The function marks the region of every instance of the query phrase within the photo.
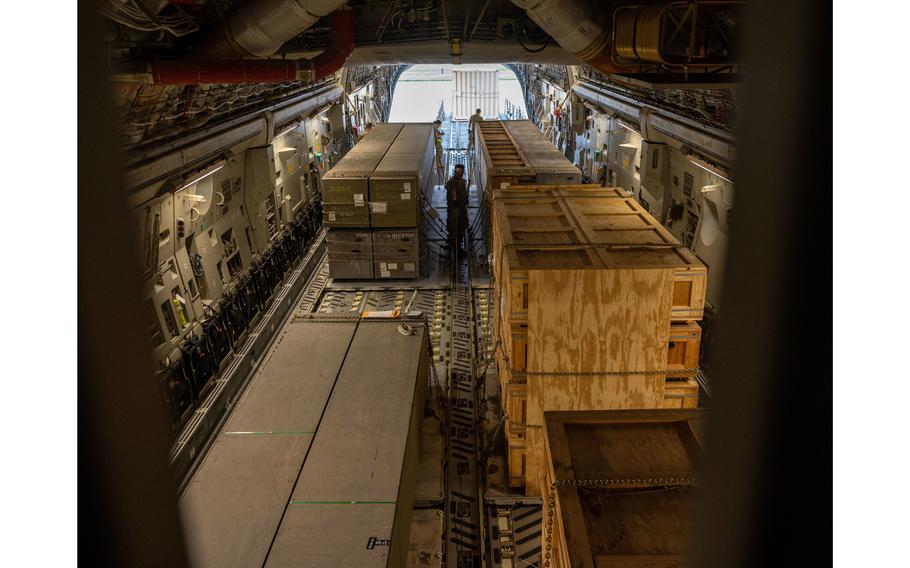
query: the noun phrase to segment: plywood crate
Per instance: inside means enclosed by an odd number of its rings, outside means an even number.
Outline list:
[[[592,247],[585,245],[585,236],[579,229],[559,198],[547,195],[530,199],[501,200],[493,204],[493,271],[495,279],[501,289],[501,309],[506,321],[514,324],[527,320],[528,271],[538,269],[602,269],[598,255]]]
[[[674,379],[669,378],[666,380],[662,408],[697,408],[698,404],[698,395],[699,389],[697,381],[691,378],[683,379]]]
[[[696,371],[686,369],[694,369],[698,367],[700,353],[701,335],[701,328],[697,322],[675,322],[671,323],[668,345],[667,369],[671,371],[667,376],[674,378],[685,378],[694,376]]]
[[[521,383],[507,383],[502,386],[502,392],[504,403],[503,407],[509,418],[506,425],[506,433],[508,438],[520,438],[523,445],[526,421],[527,399],[527,384]]]
[[[527,448],[521,444],[514,444],[510,442],[508,446],[508,461],[509,487],[520,487],[524,485],[525,479],[525,469],[527,452]]]
[[[662,368],[670,370],[680,368],[680,373],[669,372],[652,377],[628,376],[602,377],[607,380],[626,381],[627,388],[634,389],[650,384],[655,389],[660,383],[660,377],[665,377],[659,403],[649,404],[641,400],[619,399],[612,404],[614,408],[679,408],[696,408],[698,404],[698,385],[694,377],[695,371],[682,372],[682,369],[697,368],[700,328],[696,322],[685,324],[672,324],[668,335],[667,348],[667,364]],[[535,425],[528,428],[528,383],[534,385],[535,403],[547,392],[556,390],[583,391],[586,387],[583,376],[569,377],[540,377],[523,375],[524,368],[516,357],[510,354],[508,364],[503,356],[498,357],[498,372],[502,386],[502,404],[510,419],[506,421],[506,433],[508,438],[513,432],[521,434],[520,449],[513,451],[525,451],[529,448],[535,448],[542,442]],[[603,398],[596,402],[584,403],[573,405],[571,400],[560,397],[561,400],[548,400],[537,407],[582,410],[609,406],[610,402]],[[521,324],[525,334],[514,336],[512,342],[502,344],[522,345],[526,348],[526,324]],[[531,456],[527,461],[526,470],[536,471],[537,463],[535,456]],[[680,362],[679,357],[684,353],[689,358]],[[588,381],[597,381],[598,377],[587,377]],[[527,382],[514,383],[513,377]],[[520,426],[516,427],[510,423],[520,421]],[[529,494],[536,494],[531,486],[528,490]],[[510,447],[514,444],[509,440]]]
[[[680,280],[702,285],[707,272],[702,264],[620,189],[573,189],[545,190],[518,199],[502,198],[494,202],[494,271],[500,315],[496,329],[505,357],[498,360],[500,380],[527,383],[526,447],[528,452],[524,468],[529,480],[525,487],[529,495],[535,494],[542,472],[543,412],[553,410],[628,409],[660,408],[663,404],[666,377],[686,377],[692,373],[682,373],[698,350],[698,326],[688,321],[671,327],[677,316],[677,293]],[[680,335],[671,350],[670,337]]]
[[[659,408],[662,403],[665,375],[673,271],[666,269],[635,269],[631,270],[530,271],[529,276],[528,354],[528,446],[531,450],[526,465],[530,492],[536,488],[536,481],[542,474],[542,438],[543,414],[545,410],[636,409]]]
[[[672,318],[676,320],[697,320],[703,318],[707,280],[707,268],[662,225],[631,196],[618,196],[614,187],[601,191],[579,191],[565,190],[561,192],[565,203],[587,238],[596,248],[606,266],[641,267],[672,266],[674,270],[674,280]],[[632,248],[636,245],[649,245],[648,248]]]
[[[545,442],[546,474],[540,485],[545,511],[553,510],[552,521],[545,516],[542,538],[544,561],[549,550],[549,565],[555,568],[619,566],[625,568],[653,566],[672,567],[683,565],[690,533],[689,521],[696,491],[695,464],[704,452],[695,429],[702,416],[699,410],[625,410],[603,412],[547,413]],[[666,486],[674,487],[674,491],[658,491]]]
[[[581,191],[599,191],[605,189],[598,184],[519,184],[500,188],[493,189],[491,196],[494,203],[499,200],[506,199],[526,199],[539,197],[543,195],[547,195],[554,197],[561,195],[560,191],[566,190]],[[612,188],[619,192],[625,193],[625,191],[619,188]]]

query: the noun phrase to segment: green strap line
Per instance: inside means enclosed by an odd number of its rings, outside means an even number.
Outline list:
[[[291,500],[290,504],[294,505],[305,504],[376,504],[397,504],[397,501],[359,501],[355,500],[349,501],[317,501],[295,500]]]
[[[230,432],[224,432],[225,435],[314,435],[316,432],[306,431],[234,431]]]

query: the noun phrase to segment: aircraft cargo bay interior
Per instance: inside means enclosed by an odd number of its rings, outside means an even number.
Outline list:
[[[809,115],[784,121],[827,84],[796,81],[820,50],[809,30],[814,8],[736,0],[101,0],[79,8],[80,44],[80,106],[97,118],[80,118],[79,223],[79,478],[94,498],[80,498],[80,526],[107,527],[79,553],[97,555],[93,565],[235,568],[268,567],[604,568],[775,565],[760,545],[774,526],[781,546],[829,529],[806,520],[826,507],[810,493],[791,516],[776,498],[792,478],[807,480],[801,461],[825,450],[787,425],[799,408],[828,410],[824,397],[804,403],[812,357],[797,358],[807,334],[825,335],[823,318],[813,330],[790,323],[819,299],[806,291],[812,246],[810,199],[827,200],[823,176],[808,196],[792,188],[806,173],[787,160],[821,160]]]

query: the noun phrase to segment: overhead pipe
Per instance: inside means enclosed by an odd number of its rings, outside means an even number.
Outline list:
[[[633,67],[616,65],[612,59],[612,40],[610,26],[606,25],[604,11],[597,8],[596,3],[584,0],[511,0],[514,4],[524,9],[530,19],[551,36],[567,51],[590,66],[604,73],[632,73],[637,70]]]
[[[140,67],[114,73],[114,80],[137,81],[149,84],[187,85],[192,84],[271,83],[278,83],[298,80],[310,82],[320,80],[340,70],[352,52],[354,45],[354,12],[350,10],[340,10],[332,14],[332,35],[328,47],[313,59],[288,60],[278,59],[246,59],[166,60],[141,63]]]
[[[219,58],[246,57],[268,57],[276,54],[283,44],[309,28],[321,18],[330,14],[345,4],[345,0],[253,0],[245,3],[230,14],[218,28],[203,41],[199,51],[207,57]]]

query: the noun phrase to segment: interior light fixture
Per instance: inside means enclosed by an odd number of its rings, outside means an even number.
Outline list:
[[[640,134],[638,131],[622,122],[622,121],[617,119],[616,122],[622,127],[636,134]]]
[[[280,133],[274,136],[273,139],[277,139],[289,133],[294,130],[300,126],[300,123],[298,123],[288,128]]]
[[[698,167],[703,170],[729,183],[733,184],[734,182],[723,175],[718,171],[709,165],[702,163],[698,160],[691,156],[687,156],[690,162]]]
[[[213,174],[221,169],[226,165],[223,162],[213,169],[196,178],[191,181],[187,182],[181,187],[176,191],[180,191],[192,185],[197,183],[203,179]]]

